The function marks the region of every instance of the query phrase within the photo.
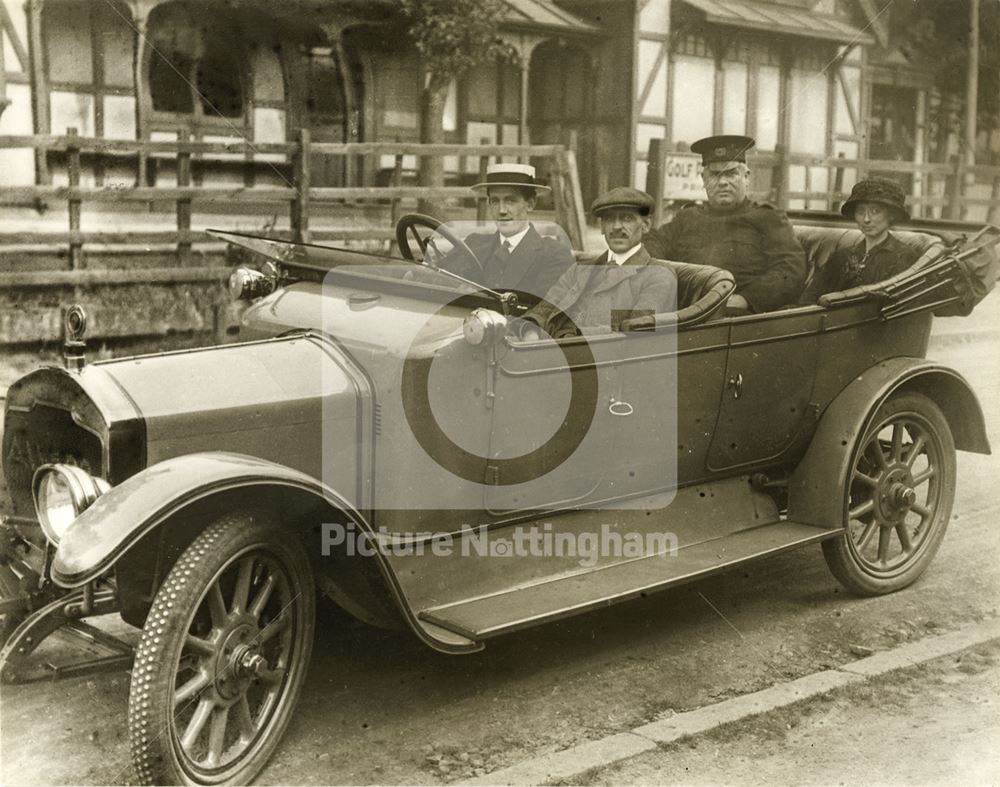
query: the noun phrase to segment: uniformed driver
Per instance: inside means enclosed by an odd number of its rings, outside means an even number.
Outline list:
[[[726,135],[704,138],[691,145],[692,152],[701,154],[703,163],[702,177],[707,197],[707,204],[683,208],[671,221],[644,235],[644,245],[652,257],[710,265],[730,271],[735,277],[736,287],[727,304],[730,314],[770,311],[796,302],[804,286],[806,275],[806,258],[786,216],[770,206],[753,202],[748,198],[750,173],[745,155],[756,143],[751,137]]]

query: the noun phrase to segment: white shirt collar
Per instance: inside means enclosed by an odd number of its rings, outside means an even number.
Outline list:
[[[608,259],[609,263],[613,263],[620,266],[637,253],[642,246],[641,241],[625,253],[619,254],[610,249],[608,251]]]
[[[527,223],[523,229],[517,233],[511,236],[505,236],[499,233],[501,246],[505,241],[510,244],[510,251],[513,252],[529,231],[531,227],[530,223]]]

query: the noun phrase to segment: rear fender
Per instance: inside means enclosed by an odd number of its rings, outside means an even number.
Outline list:
[[[179,547],[198,534],[190,526],[190,520],[206,522],[203,513],[218,502],[230,510],[237,500],[259,504],[279,499],[274,492],[285,491],[312,498],[324,515],[314,526],[347,518],[357,528],[375,536],[369,522],[341,495],[305,473],[278,464],[239,454],[217,452],[193,454],[166,460],[136,474],[103,495],[74,521],[59,543],[50,573],[57,586],[76,588],[120,565],[135,580],[135,566],[147,565],[151,571],[157,563],[154,555],[163,554],[162,544],[175,534],[179,544],[171,544],[174,560]],[[459,641],[427,628],[414,616],[384,555],[376,548],[371,555],[400,616],[427,645],[445,652],[464,652],[480,648],[468,640]],[[364,600],[351,606],[352,593],[340,587],[336,577],[326,578],[320,570],[317,575],[321,586],[351,612],[365,619],[372,617]],[[294,531],[294,537],[313,538],[310,555],[319,560],[320,536],[308,529]],[[369,558],[360,558],[351,565],[356,566]],[[148,599],[140,600],[140,608]]]
[[[970,386],[960,374],[940,364],[915,358],[893,358],[873,366],[845,387],[823,413],[807,451],[790,478],[788,518],[796,522],[834,528],[843,526],[843,499],[854,446],[878,408],[893,394],[904,391],[914,391],[924,394],[939,406],[948,422],[957,449],[989,455],[990,450],[982,408]]]

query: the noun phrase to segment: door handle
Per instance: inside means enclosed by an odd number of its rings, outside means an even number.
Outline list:
[[[741,373],[738,373],[728,379],[727,386],[733,390],[733,398],[736,399],[740,398],[743,386],[743,377]]]
[[[634,412],[634,408],[630,403],[623,401],[612,399],[608,408],[610,413],[615,416],[629,416]]]

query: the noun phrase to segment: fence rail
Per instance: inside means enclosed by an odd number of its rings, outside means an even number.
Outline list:
[[[854,171],[858,179],[873,173],[889,173],[913,176],[913,188],[907,198],[916,216],[937,217],[934,209],[940,209],[941,217],[956,220],[961,220],[969,207],[986,207],[989,221],[1000,223],[1000,166],[970,165],[960,160],[950,163],[921,163],[873,159],[849,159],[843,156],[829,157],[790,153],[780,150],[773,152],[754,154],[753,166],[756,173],[770,173],[769,199],[781,208],[790,208],[793,201],[805,202],[810,208],[817,201],[827,210],[835,209],[849,196],[850,188],[844,186],[845,174]],[[655,139],[649,144],[647,190],[656,200],[655,222],[662,223],[664,214],[666,161],[669,155],[676,150],[662,140]],[[789,186],[792,167],[801,169],[805,188],[793,189]],[[813,188],[815,169],[825,170],[825,188]],[[977,196],[972,190],[976,188],[989,188],[990,196]]]
[[[124,140],[76,136],[69,133],[65,135],[0,135],[0,149],[13,148],[26,148],[54,152],[64,152],[71,149],[89,153],[118,153],[134,155],[140,153],[160,153],[174,155],[179,153],[202,154],[272,154],[293,155],[301,149],[301,142],[274,143],[181,141],[165,140]],[[326,143],[308,142],[310,152],[334,155],[391,155],[446,156],[451,155],[473,157],[488,156],[537,157],[556,156],[564,150],[563,145],[438,144],[402,142]]]
[[[64,135],[0,135],[0,150],[29,149],[44,157],[64,156],[67,185],[52,185],[50,166],[42,167],[38,185],[0,186],[0,207],[34,208],[42,212],[53,203],[64,202],[68,209],[68,228],[50,231],[0,232],[0,248],[63,245],[69,249],[70,271],[82,268],[84,247],[135,244],[169,244],[175,246],[179,262],[185,262],[194,244],[213,240],[190,226],[194,207],[233,205],[257,210],[277,206],[277,211],[287,211],[291,232],[285,236],[300,241],[320,240],[391,239],[391,229],[379,228],[310,231],[310,214],[335,203],[361,202],[388,205],[392,222],[397,217],[403,200],[475,200],[478,218],[486,217],[485,197],[475,198],[463,184],[428,187],[405,184],[404,157],[457,157],[466,164],[461,170],[476,172],[483,178],[489,161],[500,157],[520,160],[544,159],[547,163],[557,217],[576,248],[582,248],[585,222],[574,154],[561,145],[469,145],[398,142],[332,143],[312,142],[308,130],[301,130],[293,143],[217,142],[192,141],[184,131],[176,141],[120,140],[80,137],[73,128]],[[80,226],[83,206],[97,204],[176,206],[176,229],[157,231],[87,231]],[[382,157],[391,156],[394,163],[387,185],[356,184],[340,186],[314,186],[313,157],[319,155],[341,157],[346,165],[360,158],[368,162],[367,170],[375,172]],[[235,163],[244,171],[243,185],[202,185],[193,165],[219,165]],[[134,180],[130,183],[106,183],[103,158],[135,159]],[[147,186],[150,162],[164,163],[173,161],[177,185]],[[255,185],[258,173],[274,167],[283,185]],[[82,185],[83,156],[93,156],[94,185]]]

